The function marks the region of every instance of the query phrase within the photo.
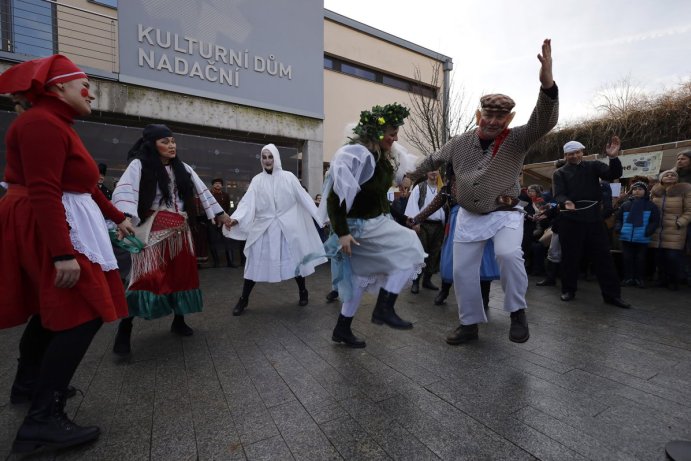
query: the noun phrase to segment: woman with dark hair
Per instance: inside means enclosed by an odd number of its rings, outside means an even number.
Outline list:
[[[110,203],[97,187],[99,172],[95,162],[72,127],[75,117],[89,115],[94,98],[87,75],[63,55],[55,55],[18,64],[0,75],[0,93],[22,93],[23,97],[14,100],[30,101],[33,105],[18,116],[8,129],[5,180],[9,185],[7,194],[0,201],[0,268],[0,328],[10,328],[28,322],[20,341],[18,366],[10,397],[12,404],[30,402],[31,406],[12,446],[12,453],[24,453],[43,448],[65,448],[91,441],[99,437],[100,429],[94,426],[83,427],[72,422],[64,412],[66,399],[74,395],[76,390],[68,385],[103,321],[113,321],[128,314],[122,286],[103,214],[116,223],[121,236],[134,230],[129,220]]]
[[[190,336],[194,332],[185,322],[183,315],[202,311],[202,298],[187,211],[195,211],[195,195],[199,198],[207,217],[225,225],[230,225],[230,219],[192,168],[177,157],[175,137],[167,125],[153,124],[144,128],[143,135],[127,155],[132,160],[120,179],[113,194],[113,204],[132,219],[137,237],[145,244],[143,251],[132,255],[132,268],[126,295],[130,316],[120,322],[113,350],[118,355],[129,355],[133,317],[153,319],[174,313],[171,331],[182,336]]]

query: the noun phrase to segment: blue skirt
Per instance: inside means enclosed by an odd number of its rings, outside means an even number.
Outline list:
[[[441,252],[440,270],[442,281],[446,283],[453,283],[453,239],[458,212],[460,205],[456,205],[451,209],[445,232],[445,237]],[[499,279],[499,268],[495,258],[493,241],[490,238],[485,244],[480,271],[480,277],[483,281]]]

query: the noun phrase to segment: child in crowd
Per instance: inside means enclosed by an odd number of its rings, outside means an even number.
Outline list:
[[[636,286],[644,289],[644,280],[647,249],[652,235],[659,226],[660,212],[657,206],[648,199],[648,185],[643,182],[635,182],[631,188],[631,199],[624,202],[618,210],[616,218],[615,232],[619,233],[622,247],[622,257],[624,276],[623,286]]]

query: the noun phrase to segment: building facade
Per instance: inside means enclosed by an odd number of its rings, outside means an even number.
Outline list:
[[[218,176],[226,179],[226,188],[235,203],[242,197],[252,177],[260,171],[260,147],[271,142],[280,148],[284,169],[294,172],[313,196],[321,190],[324,168],[338,147],[346,141],[346,125],[357,120],[361,110],[395,101],[409,106],[411,91],[423,92],[424,97],[444,98],[444,85],[432,85],[434,66],[450,71],[452,59],[324,9],[322,0],[297,0],[290,2],[263,0],[252,2],[219,2],[164,0],[169,8],[161,10],[161,0],[119,3],[115,0],[0,0],[0,73],[16,62],[62,52],[89,73],[96,96],[92,116],[74,125],[97,162],[108,164],[107,186],[112,184],[125,169],[127,153],[147,123],[167,123],[176,134],[180,158],[194,167],[205,183]],[[9,99],[0,97],[0,133],[3,137],[14,116]],[[284,28],[267,33],[268,24],[285,24]],[[4,143],[0,157],[0,172],[4,166]],[[266,10],[273,11],[276,17],[267,21]],[[405,126],[400,140],[405,144]]]

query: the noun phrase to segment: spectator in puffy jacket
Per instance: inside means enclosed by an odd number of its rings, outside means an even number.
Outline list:
[[[623,286],[636,286],[640,288],[645,288],[644,282],[646,254],[652,235],[659,226],[660,212],[657,206],[648,200],[648,187],[646,183],[637,182],[632,185],[630,192],[632,199],[624,202],[617,212],[615,230],[619,235],[622,247],[622,257],[624,276]]]
[[[678,182],[678,173],[672,169],[660,174],[660,183],[651,189],[651,199],[659,208],[661,212],[661,225],[653,234],[650,246],[656,249],[656,262],[659,278],[659,284],[673,290],[678,289],[678,280],[682,274],[683,266],[683,254],[688,226],[691,219],[691,184]]]

